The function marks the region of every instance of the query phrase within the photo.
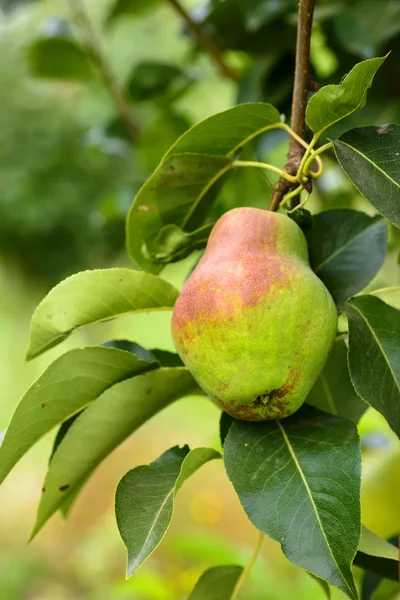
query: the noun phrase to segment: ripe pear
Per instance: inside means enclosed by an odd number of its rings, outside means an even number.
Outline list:
[[[178,353],[199,384],[210,398],[234,418],[249,421],[285,418],[295,412],[302,405],[322,370],[335,339],[337,323],[337,311],[332,298],[322,282],[310,268],[306,240],[300,227],[286,215],[246,207],[230,210],[221,217],[212,230],[205,253],[186,282],[175,305],[172,320],[172,334]]]

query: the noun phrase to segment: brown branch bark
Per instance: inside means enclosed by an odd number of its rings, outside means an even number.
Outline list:
[[[178,0],[169,0],[170,4],[183,19],[191,32],[197,40],[198,43],[206,53],[208,53],[218,66],[222,75],[236,82],[238,81],[238,76],[233,69],[228,66],[225,61],[221,50],[215,42],[204,30],[199,24],[194,21]]]
[[[139,128],[135,120],[131,106],[112,71],[105,56],[99,39],[85,10],[82,0],[68,0],[73,20],[80,32],[85,45],[85,49],[95,68],[119,115],[126,127],[133,141],[135,140],[139,131]]]
[[[307,101],[307,94],[310,86],[309,65],[310,45],[314,6],[315,0],[300,0],[299,4],[297,38],[296,43],[296,58],[294,83],[291,116],[291,126],[295,133],[305,140],[306,133],[305,112]],[[292,175],[296,174],[298,168],[305,150],[295,139],[290,137],[289,150],[287,157],[287,162],[283,169]],[[269,208],[272,211],[276,211],[279,207],[280,201],[293,185],[280,177],[275,186],[274,193]],[[295,206],[299,201],[299,196],[292,201]]]

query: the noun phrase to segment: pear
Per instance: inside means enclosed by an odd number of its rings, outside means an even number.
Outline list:
[[[337,324],[337,311],[332,298],[322,282],[310,268],[306,240],[302,231],[292,219],[284,215],[253,208],[244,207],[230,210],[221,217],[212,230],[205,253],[186,282],[175,305],[172,320],[172,336],[179,355],[198,383],[211,399],[234,418],[249,421],[280,419],[291,415],[302,405],[322,370],[335,339]]]

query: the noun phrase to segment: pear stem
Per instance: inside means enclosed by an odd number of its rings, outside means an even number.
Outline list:
[[[256,561],[258,557],[262,544],[264,538],[264,534],[260,531],[258,539],[252,554],[249,561],[246,566],[243,570],[237,582],[230,600],[236,600],[243,584],[245,580]]]
[[[315,0],[300,0],[299,5],[296,47],[296,59],[295,74],[292,103],[291,123],[291,127],[295,134],[304,140],[306,133],[305,113],[307,101],[307,97],[310,84],[309,69],[310,44],[314,6]],[[304,152],[304,146],[291,136],[286,166],[284,170],[292,175],[296,175]],[[282,198],[292,186],[286,179],[282,178],[276,183],[273,196],[268,210],[274,211],[278,210]]]

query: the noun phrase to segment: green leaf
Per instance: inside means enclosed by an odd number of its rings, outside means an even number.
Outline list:
[[[340,589],[350,598],[357,599],[357,594],[350,566],[356,553],[360,535],[360,489],[361,467],[360,445],[356,427],[353,423],[321,412],[309,406],[303,406],[296,414],[281,421],[268,421],[254,424],[236,421],[232,424],[224,445],[224,457],[227,473],[249,518],[258,529],[281,543],[284,554],[295,564],[302,567]]]
[[[168,151],[166,156],[178,153],[200,153],[215,156],[232,156],[244,145],[263,132],[267,131],[280,122],[280,114],[275,107],[268,103],[256,102],[241,104],[212,116],[198,123],[182,135]]]
[[[383,415],[395,433],[400,437],[400,311],[388,305],[376,297],[366,295],[353,298],[345,305],[344,310],[349,322],[349,365],[352,382],[359,396]]]
[[[242,566],[228,565],[226,566],[219,566],[210,568],[202,574],[195,587],[189,596],[187,600],[230,600],[236,585],[243,571]]]
[[[309,246],[310,262],[314,271],[323,282],[339,306],[346,300],[364,288],[374,277],[382,265],[385,257],[387,240],[386,225],[384,219],[377,217],[371,217],[361,212],[349,209],[333,209],[325,211],[314,216],[313,227],[306,234]]]
[[[223,411],[222,411],[220,419],[219,428],[220,437],[221,445],[223,446],[230,428],[234,420],[229,414]]]
[[[27,57],[31,71],[38,77],[47,78],[69,80],[87,81],[93,77],[93,71],[87,56],[82,48],[71,37],[56,34],[56,35],[39,39],[29,46]]]
[[[108,18],[109,21],[113,20],[121,16],[134,16],[139,15],[149,10],[155,6],[160,3],[160,0],[116,0],[113,5],[110,11]]]
[[[194,250],[203,248],[206,246],[208,238],[215,223],[210,223],[190,233],[184,232],[181,228],[174,224],[167,225],[160,230],[154,242],[154,252],[153,254],[154,260],[160,263],[167,263],[183,259],[191,254]]]
[[[222,456],[216,451],[209,448],[197,448],[191,451],[187,445],[182,448],[176,446],[163,454],[157,459],[148,465],[138,467],[128,472],[119,483],[116,494],[115,510],[119,530],[128,552],[127,575],[131,576],[154,551],[162,540],[170,524],[173,513],[175,495],[186,479],[207,462]]]
[[[322,372],[307,398],[307,403],[319,409],[334,415],[337,415],[357,423],[362,415],[367,410],[368,406],[356,393],[352,384],[349,373],[347,359],[348,353],[346,343],[342,340],[337,340],[334,345]]]
[[[80,411],[111,386],[146,370],[154,368],[158,365],[140,360],[135,355],[118,350],[102,347],[89,347],[70,351],[53,362],[39,379],[25,393],[13,416],[0,449],[0,483],[17,462],[40,438],[54,427]]]
[[[400,4],[396,1],[376,2],[376,0],[362,0],[354,4],[347,6],[345,10],[333,21],[335,31],[335,35],[342,45],[352,53],[357,53],[366,58],[372,56],[379,48],[381,44],[393,37],[400,31]]]
[[[58,447],[50,463],[46,477],[42,496],[32,536],[33,537],[48,519],[60,506],[91,474],[104,458],[141,425],[167,405],[184,396],[202,393],[187,368],[160,368],[125,380],[108,389],[75,420]]]
[[[159,272],[166,261],[165,249],[162,245],[163,239],[163,229],[169,224],[178,223],[179,229],[188,228],[192,222],[195,228],[205,219],[210,203],[210,194],[213,199],[215,190],[211,188],[232,165],[232,160],[221,156],[208,156],[200,154],[173,154],[165,159],[150,178],[139,191],[128,213],[126,235],[128,252],[135,263],[147,271]],[[179,242],[183,242],[183,253],[193,238],[182,239],[178,232]],[[169,238],[169,252],[173,255],[176,250],[172,245],[176,242],[176,238]],[[154,263],[158,258],[159,264]]]
[[[67,338],[74,329],[89,324],[140,311],[171,309],[179,293],[171,284],[151,274],[124,268],[114,268],[112,269],[85,271],[69,277],[52,289],[37,307],[32,317],[30,341],[27,356],[28,360],[55,346]]]
[[[344,171],[357,188],[371,203],[379,212],[398,227],[400,227],[400,125],[386,125],[381,127],[366,127],[354,129],[346,133],[333,143],[337,158]]]
[[[375,74],[384,61],[386,57],[380,57],[367,60],[356,64],[348,74],[343,79],[339,85],[329,85],[322,88],[312,96],[307,105],[306,114],[306,121],[308,125],[314,133],[320,133],[335,123],[365,106],[367,91],[371,85]]]
[[[133,261],[142,268],[156,273],[162,269],[162,261],[180,259],[183,255],[175,252],[174,244],[184,244],[184,254],[190,251],[190,244],[196,243],[195,247],[199,247],[199,237],[205,245],[204,233],[210,231],[202,228],[206,220],[212,203],[218,190],[217,182],[221,183],[223,174],[231,168],[233,156],[248,142],[255,137],[280,123],[280,114],[271,104],[250,103],[237,106],[202,121],[183,134],[169,150],[152,176],[138,192],[128,214],[126,228],[127,249]],[[164,243],[167,237],[167,252],[163,249],[157,248],[157,244]],[[176,228],[162,229],[173,224]],[[184,238],[183,234],[190,234],[190,238]]]
[[[398,581],[398,548],[389,542],[381,538],[364,526],[362,526],[360,542],[358,550],[354,560],[354,564],[368,571],[370,571],[385,578]]]
[[[164,93],[180,79],[184,86],[189,80],[182,70],[178,67],[172,64],[150,61],[144,61],[135,66],[128,80],[127,87],[127,91],[130,96],[135,102],[149,100]]]

